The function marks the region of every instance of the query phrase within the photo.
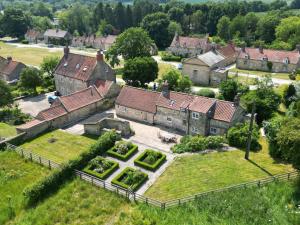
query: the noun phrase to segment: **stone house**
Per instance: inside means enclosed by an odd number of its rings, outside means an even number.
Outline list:
[[[43,33],[37,30],[33,29],[29,29],[29,31],[28,29],[25,35],[24,34],[25,40],[26,40],[30,43],[34,43],[36,44],[42,42],[44,38]]]
[[[249,48],[243,47],[240,51],[237,58],[236,66],[238,69],[253,70],[280,73],[290,73],[296,70],[300,67],[300,60],[299,62],[300,57],[299,50],[289,51],[278,50],[258,48]]]
[[[166,83],[163,88],[162,92],[158,92],[142,89],[126,86],[123,87],[116,101],[115,107],[117,116],[126,118],[146,123],[161,125],[181,132],[187,134],[216,135],[221,135],[227,132],[228,129],[236,123],[244,120],[245,116],[245,112],[238,102],[234,103],[205,97],[191,95],[184,93],[169,91]]]
[[[116,82],[116,76],[113,70],[104,60],[102,52],[98,51],[96,57],[97,58],[93,57],[70,53],[68,47],[64,47],[64,55],[57,66],[55,70],[54,74],[56,89],[61,95],[68,95],[74,92],[87,88],[92,85],[98,80],[106,80]]]
[[[81,120],[92,114],[106,110],[112,107],[114,103],[116,96],[119,94],[120,88],[119,86],[111,81],[101,81],[98,85],[94,85],[66,96],[59,97],[55,101],[49,108],[39,112],[34,120],[24,124],[17,127],[17,132],[20,133],[26,132],[26,138],[30,138],[35,136],[49,129],[61,128],[67,125]]]
[[[49,29],[45,31],[44,36],[44,42],[47,44],[63,45],[67,45],[71,43],[72,39],[72,35],[67,31],[62,30],[58,29]]]
[[[26,66],[25,64],[13,60],[12,57],[7,57],[7,59],[0,57],[0,79],[1,79],[9,83],[15,80],[18,80],[22,71]]]
[[[108,50],[115,41],[117,37],[116,35],[111,35],[100,37],[96,37],[95,35],[91,35],[89,36],[73,37],[71,45],[73,47],[87,47],[104,50]]]
[[[201,38],[189,37],[180,36],[176,33],[171,43],[170,47],[167,48],[167,52],[172,53],[172,54],[184,57],[192,57],[201,54],[205,53],[211,50],[212,46],[207,35],[205,38]]]

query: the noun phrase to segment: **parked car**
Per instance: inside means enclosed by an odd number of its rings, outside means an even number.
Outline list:
[[[48,100],[49,104],[51,104],[59,97],[57,96],[53,95],[55,96],[51,95],[53,96],[48,96]]]

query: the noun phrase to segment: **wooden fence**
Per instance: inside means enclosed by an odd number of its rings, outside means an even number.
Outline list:
[[[77,170],[73,171],[80,179],[90,183],[95,186],[103,188],[116,193],[127,198],[132,201],[136,201],[165,209],[180,205],[192,201],[197,200],[209,195],[225,191],[232,191],[236,189],[242,188],[255,187],[260,187],[275,181],[286,181],[294,179],[299,176],[298,170],[290,173],[281,174],[254,181],[252,181],[240,184],[234,185],[197,194],[164,202],[157,200],[138,194],[137,193],[105,181],[84,172]],[[31,152],[23,149],[19,147],[6,143],[7,148],[14,150],[24,158],[31,160],[40,164],[46,166],[50,169],[60,168],[61,165]]]

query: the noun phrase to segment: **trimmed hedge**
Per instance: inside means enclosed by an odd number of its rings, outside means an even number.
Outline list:
[[[117,159],[124,161],[126,161],[134,155],[138,150],[138,146],[134,145],[133,146],[125,155],[120,154],[116,152],[115,153],[115,149],[117,148],[113,147],[106,152],[107,154],[108,155]]]
[[[181,56],[177,56],[167,52],[163,52],[161,56],[161,59],[164,61],[172,61],[181,62],[182,57]]]
[[[41,201],[47,197],[52,193],[58,190],[59,188],[64,182],[73,177],[75,169],[80,170],[91,160],[97,156],[104,153],[108,149],[109,149],[114,145],[117,138],[117,135],[115,131],[109,131],[104,134],[98,139],[96,143],[91,146],[89,151],[82,153],[77,159],[71,160],[67,163],[62,165],[62,169],[56,170],[48,176],[38,181],[32,185],[24,189],[23,193],[25,206],[30,207],[36,205],[40,201]]]
[[[84,167],[83,171],[91,175],[98,177],[100,179],[105,180],[107,178],[114,172],[119,168],[119,163],[109,160],[112,164],[113,163],[111,167],[103,172],[104,173],[100,173],[93,170],[91,170],[89,164],[85,169]]]
[[[125,189],[129,189],[130,186],[125,183],[121,181],[120,180],[126,176],[129,171],[136,171],[135,169],[128,167],[127,167],[111,181],[112,184],[118,186],[119,186]],[[134,191],[138,190],[138,188],[142,186],[148,179],[148,175],[145,173],[141,172],[141,173],[143,177],[140,181],[136,183],[132,186],[132,190]]]
[[[138,166],[147,170],[154,171],[156,171],[166,160],[166,155],[161,153],[150,149],[146,149],[145,151],[134,160],[134,165]],[[144,161],[144,160],[150,152],[154,152],[160,156],[156,161],[155,163],[151,164],[148,163]]]

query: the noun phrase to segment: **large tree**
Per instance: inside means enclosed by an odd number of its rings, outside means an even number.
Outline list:
[[[158,70],[158,65],[156,61],[151,57],[138,57],[131,59],[127,60],[124,66],[124,71],[123,78],[126,82],[127,83],[134,86],[145,86],[145,84],[155,80],[157,78]]]
[[[150,36],[155,42],[158,47],[161,48],[167,47],[170,43],[170,40],[167,27],[168,28],[170,21],[167,14],[159,12],[147,15],[142,21],[141,25],[143,29],[144,29],[148,32]]]
[[[129,28],[117,37],[116,41],[106,53],[106,57],[109,61],[110,59],[110,64],[113,66],[117,64],[119,64],[120,60],[119,60],[118,56],[122,55],[125,60],[131,59],[137,57],[145,57],[150,56],[150,52],[152,47],[153,42],[147,33],[143,29],[139,28]]]
[[[230,26],[230,18],[226,16],[224,16],[220,18],[217,25],[217,33],[219,37],[226,41],[230,40],[231,39]]]
[[[42,79],[41,72],[36,68],[32,67],[28,67],[23,69],[20,75],[20,86],[25,89],[29,89],[35,93],[36,93],[36,87],[42,85]]]
[[[1,107],[5,106],[13,102],[13,99],[10,88],[9,87],[5,82],[6,81],[4,81],[0,79],[0,107]]]
[[[281,20],[279,25],[276,28],[276,40],[278,41],[282,41],[287,43],[293,48],[295,48],[298,43],[299,45],[300,41],[300,18],[297,16],[293,16]]]
[[[249,89],[249,87],[238,83],[236,80],[232,79],[228,79],[225,81],[221,82],[220,86],[219,87],[220,93],[222,98],[227,101],[233,101],[236,95],[238,94],[242,94],[246,93]]]
[[[275,29],[277,25],[278,25],[280,21],[280,17],[276,14],[272,13],[268,13],[268,14],[260,18],[257,24],[257,28],[256,33],[259,37],[262,40],[267,43],[271,43],[275,38]]]

